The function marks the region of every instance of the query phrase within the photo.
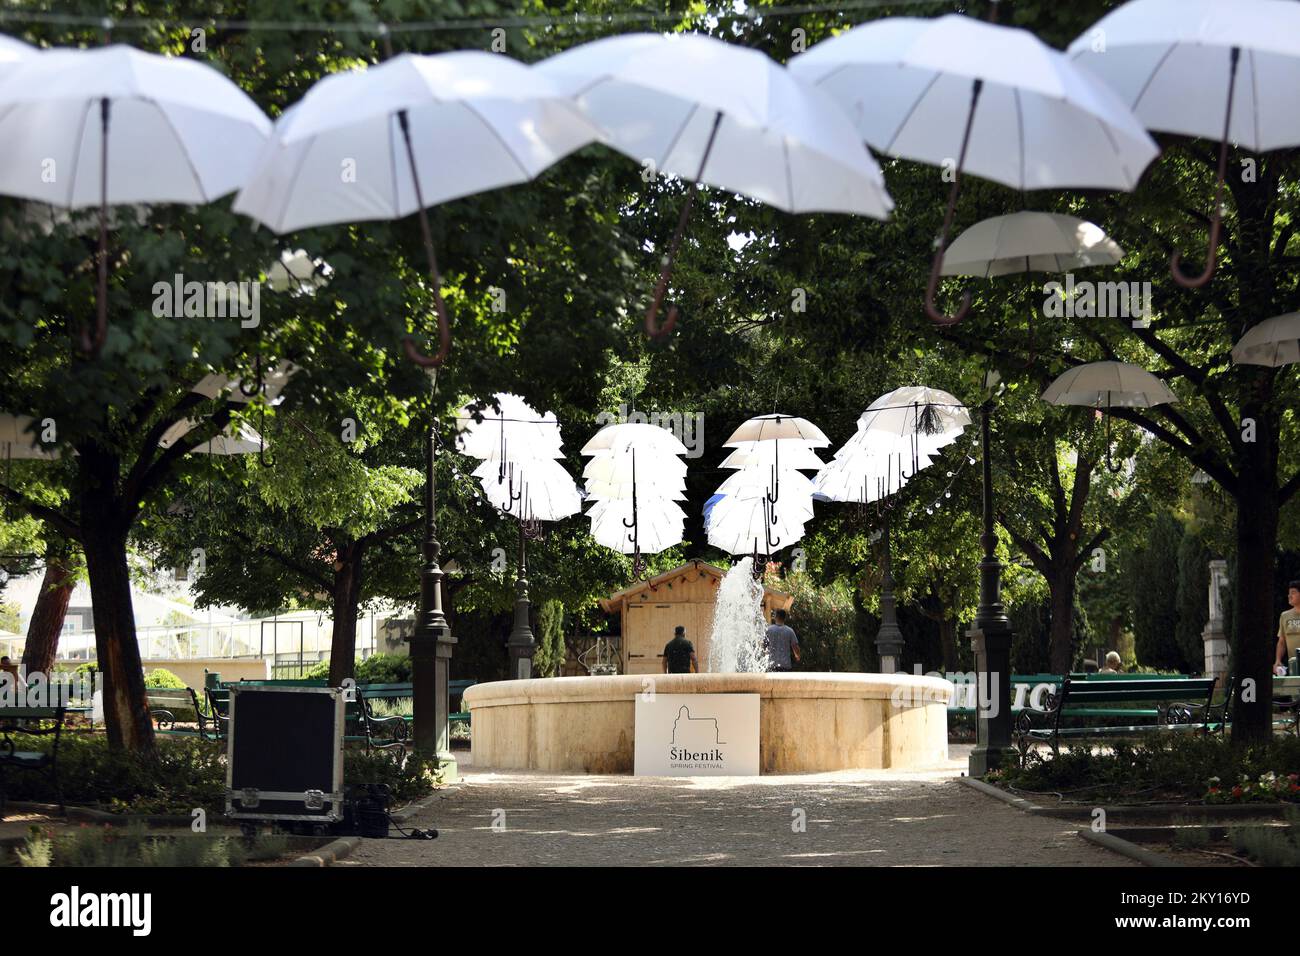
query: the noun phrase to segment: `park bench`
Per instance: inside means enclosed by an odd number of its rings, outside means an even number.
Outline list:
[[[146,688],[146,696],[149,708],[157,733],[178,736],[196,736],[202,739],[219,739],[218,723],[214,715],[206,711],[194,690],[188,687],[178,688]],[[177,727],[178,723],[193,723],[195,727]],[[190,714],[194,715],[191,721]]]
[[[391,683],[387,684],[357,684],[355,691],[355,712],[362,729],[367,750],[404,747],[410,736],[409,717],[401,714],[376,715],[372,704],[378,701],[410,700],[413,693],[412,683]]]
[[[470,712],[463,710],[463,694],[469,687],[474,686],[477,682],[471,679],[449,681],[449,724],[462,723],[468,726],[471,722],[471,716]],[[452,704],[456,705],[453,712]]]
[[[4,775],[10,768],[48,774],[56,795],[60,812],[66,812],[57,772],[58,747],[67,708],[59,707],[0,707],[0,817],[3,816],[5,801]],[[13,737],[17,734],[52,737],[52,745],[48,751],[19,751]]]
[[[1047,696],[1045,711],[1023,710],[1016,718],[1015,742],[1023,763],[1034,743],[1046,742],[1057,756],[1062,739],[1133,736],[1149,732],[1183,730],[1209,730],[1215,680],[1211,678],[1151,678],[1144,675],[1123,675],[1120,680],[1110,679],[1121,675],[1087,676],[1082,679],[1073,674],[1063,681],[1059,693]],[[1123,719],[1123,723],[1115,725],[1076,725],[1065,721],[1079,719],[1093,720],[1100,716]],[[1119,706],[1118,705],[1155,704],[1154,708]]]

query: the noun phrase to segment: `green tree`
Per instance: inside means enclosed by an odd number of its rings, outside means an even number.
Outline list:
[[[1186,666],[1185,654],[1178,641],[1178,557],[1184,533],[1181,523],[1168,513],[1158,516],[1144,547],[1134,555],[1129,567],[1136,652],[1140,664],[1160,669],[1184,670]]]

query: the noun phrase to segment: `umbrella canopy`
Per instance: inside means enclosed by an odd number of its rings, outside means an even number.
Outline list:
[[[254,389],[251,395],[244,391],[242,380],[217,373],[209,373],[190,390],[212,400],[224,394],[227,401],[242,404],[252,402],[258,393]],[[262,393],[270,404],[278,404],[281,400],[281,393],[293,375],[299,370],[298,366],[288,360],[282,360],[275,368],[265,372],[262,378]]]
[[[866,142],[885,153],[949,168],[956,157],[947,211],[931,268],[924,307],[931,320],[943,326],[960,322],[970,310],[969,291],[956,313],[947,316],[934,305],[941,267],[964,170],[1022,191],[1046,188],[1132,189],[1159,149],[1140,123],[1106,85],[1025,30],[984,23],[957,13],[933,19],[891,17],[867,23],[824,41],[792,59],[789,69],[824,88],[846,108]]]
[[[109,204],[173,202],[202,205],[235,190],[242,184],[271,131],[271,123],[247,94],[219,72],[195,59],[157,55],[119,44],[81,50],[55,49],[27,59],[0,79],[0,192],[57,206],[79,208],[98,205],[105,196]],[[101,193],[102,144],[107,129],[108,170],[106,195]]]
[[[9,459],[54,460],[61,456],[57,448],[44,446],[33,437],[39,430],[33,429],[34,419],[29,416],[6,413],[0,413],[0,458]]]
[[[1186,276],[1179,267],[1179,252],[1171,260],[1172,275],[1183,287],[1202,287],[1214,274],[1221,219],[1222,198],[1229,140],[1255,152],[1300,146],[1300,112],[1295,109],[1295,90],[1300,87],[1300,6],[1286,0],[1133,0],[1105,16],[1071,44],[1067,54],[1104,79],[1149,129],[1220,140],[1216,195],[1211,218],[1207,266],[1200,276]]]
[[[1041,396],[1042,400],[1055,405],[1075,405],[1099,408],[1122,407],[1135,407],[1144,408],[1178,401],[1177,397],[1164,382],[1145,369],[1133,364],[1114,361],[1102,361],[1074,367],[1064,373],[1051,383]]]
[[[873,21],[820,42],[790,61],[791,72],[819,85],[844,106],[868,144],[887,154],[937,165],[958,155],[971,106],[973,82],[982,85],[962,169],[1018,190],[1068,187],[1130,190],[1159,150],[1141,125],[1110,89],[1026,30],[986,23],[956,13],[933,19],[894,17]]]
[[[971,421],[966,407],[951,394],[945,391],[924,386],[905,386],[884,394],[871,403],[858,420],[859,432],[877,432],[892,439],[905,439],[918,445],[922,451],[934,451],[956,440]]]
[[[732,469],[759,467],[767,468],[778,462],[783,469],[812,470],[820,469],[824,463],[803,439],[773,439],[764,441],[739,442],[720,464],[721,468]]]
[[[929,455],[919,454],[914,457],[910,451],[866,451],[846,445],[834,460],[826,465],[814,478],[815,493],[831,501],[860,503],[864,504],[882,500],[900,489],[920,470],[928,466],[933,461]]]
[[[772,487],[773,477],[768,466],[742,469],[729,476],[716,488],[716,493],[738,498],[747,498],[767,494]],[[812,480],[795,470],[782,467],[775,476],[780,486],[780,505],[783,512],[788,506],[806,512],[809,518],[812,514],[811,498],[815,490]],[[793,496],[787,500],[787,495]]]
[[[689,449],[669,430],[646,423],[631,422],[607,425],[598,431],[583,447],[580,453],[586,457],[603,452],[622,452],[634,446],[643,451],[666,455],[686,455]]]
[[[231,422],[219,435],[191,449],[190,454],[216,455],[262,454],[265,448],[264,440],[261,435],[245,422]],[[195,428],[200,427],[203,423],[193,420],[186,419],[177,422],[167,430],[159,440],[159,446],[165,449],[170,447]]]
[[[21,63],[41,53],[38,49],[8,36],[0,34],[0,78],[2,78]]]
[[[805,419],[788,415],[773,413],[774,414],[753,417],[741,424],[731,435],[724,447],[737,448],[744,442],[762,442],[780,439],[787,439],[800,441],[810,448],[830,446],[830,441],[818,427]]]
[[[1268,319],[1247,331],[1231,350],[1234,364],[1250,364],[1277,367],[1300,362],[1300,313],[1290,313]]]
[[[485,460],[503,460],[511,458],[558,458],[562,456],[562,440],[558,422],[553,412],[540,413],[519,396],[508,393],[496,393],[487,407],[475,412],[463,407],[457,414],[457,447],[462,453]]]
[[[541,62],[536,69],[570,95],[606,133],[606,143],[639,162],[653,161],[655,170],[741,194],[788,212],[845,212],[885,218],[893,207],[881,172],[835,104],[760,51],[694,34],[665,35],[642,33],[605,38],[577,46]]]
[[[685,518],[685,513],[679,506],[671,502],[657,503],[654,509],[638,508],[635,514],[636,534],[629,528],[635,517],[631,500],[623,501],[597,501],[587,513],[591,519],[591,534],[598,543],[624,554],[655,554],[681,542]]]
[[[706,511],[707,540],[709,544],[735,555],[764,551],[768,553],[796,542],[803,536],[805,519],[800,519],[795,509],[773,515],[766,499],[762,495],[751,498],[737,498],[730,496],[716,496]]]
[[[401,218],[427,206],[529,180],[571,152],[596,140],[600,134],[546,77],[506,56],[478,51],[459,51],[430,55],[402,53],[376,66],[334,74],[317,82],[294,108],[283,115],[234,204],[234,210],[256,219],[278,233],[329,223]],[[405,150],[400,114],[406,117],[415,159],[413,171]],[[347,167],[355,170],[355,178],[339,175]]]
[[[1076,217],[1058,214],[1027,211],[983,220],[958,235],[945,252],[941,274],[947,276],[961,275],[991,277],[1030,272],[1066,272],[1079,268],[1119,263],[1125,253],[1099,226]]]
[[[638,451],[635,462],[630,449],[627,453],[614,455],[599,453],[583,467],[583,478],[589,481],[631,482],[635,473],[636,480],[650,485],[675,487],[683,481],[688,469],[687,463],[674,456],[657,456]]]
[[[500,478],[497,461],[488,460],[481,463],[473,472],[474,477],[478,478],[486,498],[497,508],[526,520],[556,521],[579,512],[581,508],[581,496],[574,481],[560,463],[550,458],[514,458],[507,462],[509,473],[506,478]]]

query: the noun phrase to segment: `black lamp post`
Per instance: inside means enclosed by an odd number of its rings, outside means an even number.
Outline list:
[[[882,580],[880,600],[881,621],[875,642],[880,661],[881,673],[891,674],[898,671],[904,644],[902,633],[897,621],[896,600],[891,565],[889,511],[887,507],[883,513],[882,538]]]
[[[528,679],[532,677],[532,660],[536,644],[529,621],[530,605],[528,590],[525,543],[525,523],[522,519],[519,523],[519,546],[517,576],[515,584],[515,606],[513,627],[507,643],[510,679]]]
[[[980,599],[973,626],[968,632],[976,660],[977,711],[976,716],[977,743],[969,758],[969,774],[976,778],[1001,766],[1004,758],[1011,754],[1010,653],[1013,631],[1000,598],[1002,564],[997,560],[990,448],[990,418],[993,404],[990,396],[981,407],[981,435],[983,486],[983,531],[981,537],[983,556],[980,566]]]
[[[413,681],[413,734],[415,749],[423,755],[435,756],[454,779],[455,763],[449,748],[448,710],[449,668],[455,640],[445,616],[442,604],[442,572],[438,562],[441,546],[437,538],[435,510],[436,433],[434,427],[430,427],[426,440],[425,532],[420,583],[420,608],[414,633],[410,639]]]

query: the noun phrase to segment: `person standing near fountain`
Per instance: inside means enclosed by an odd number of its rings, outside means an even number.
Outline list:
[[[675,629],[674,637],[665,647],[663,653],[663,673],[698,673],[698,663],[693,643],[686,638],[684,626],[679,625]]]
[[[792,670],[792,656],[795,663],[800,660],[799,644],[795,631],[786,624],[787,612],[783,609],[777,609],[774,613],[775,622],[766,628],[765,640],[770,672],[786,672]]]

